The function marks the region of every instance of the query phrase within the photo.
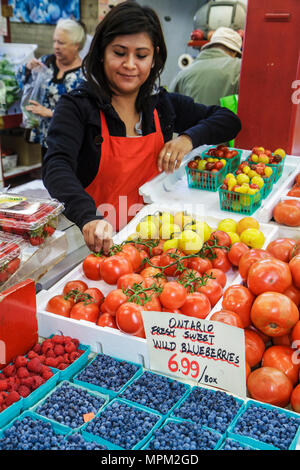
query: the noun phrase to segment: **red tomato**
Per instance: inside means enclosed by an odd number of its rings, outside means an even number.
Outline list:
[[[296,245],[296,241],[294,239],[288,238],[278,238],[278,239],[271,241],[268,245],[266,249],[269,253],[270,253],[276,258],[287,263],[289,262],[291,249]]]
[[[291,333],[278,337],[273,337],[272,340],[272,344],[275,345],[287,346],[291,347],[292,342]]]
[[[200,292],[206,295],[210,301],[211,307],[214,307],[216,304],[220,299],[222,297],[223,291],[222,287],[216,280],[212,279],[207,279],[206,284],[202,286],[198,286],[196,287],[196,291]]]
[[[94,302],[89,303],[82,301],[75,303],[70,312],[70,318],[72,318],[78,320],[84,320],[89,321],[93,323],[96,323],[98,319],[100,311],[99,310],[99,306]]]
[[[109,313],[104,313],[100,315],[97,321],[97,325],[103,327],[108,327],[116,329],[118,329],[118,328],[115,321],[115,317]]]
[[[167,312],[171,313],[182,314],[181,310],[179,309],[170,309],[163,307],[162,310],[162,312]]]
[[[197,318],[205,319],[211,310],[211,306],[208,298],[206,295],[199,292],[196,292],[188,294],[184,303],[180,309],[183,314],[189,316]]]
[[[143,310],[156,311],[161,311],[162,308],[161,303],[157,294],[152,291],[147,291],[146,294],[148,298],[148,296],[151,298],[144,303],[143,304]],[[140,297],[141,299],[145,299],[146,300],[145,294],[141,294]]]
[[[183,305],[186,299],[187,295],[187,291],[183,285],[175,281],[170,281],[165,284],[163,288],[162,292],[159,297],[161,303],[163,307],[170,309],[179,308]]]
[[[292,276],[294,286],[300,289],[300,254],[295,256],[289,261],[289,266]]]
[[[163,267],[167,266],[171,263],[173,265],[168,267],[163,271],[166,276],[168,276],[173,277],[181,273],[178,270],[179,261],[186,268],[188,263],[186,259],[181,260],[180,258],[185,256],[184,252],[178,249],[173,248],[168,250],[167,250],[161,255],[160,260],[160,266]]]
[[[296,349],[296,348],[300,349],[300,320],[298,320],[294,326],[291,333],[292,347]]]
[[[140,266],[142,258],[140,253],[138,249],[133,245],[130,243],[125,243],[121,248],[121,252],[119,253],[125,254],[127,258],[130,262],[132,266],[133,271],[136,271]]]
[[[108,284],[112,285],[117,284],[118,279],[124,274],[128,274],[133,272],[132,266],[129,260],[125,256],[113,255],[113,256],[106,258],[101,265],[100,270],[101,276],[104,281]]]
[[[99,255],[95,253],[91,253],[83,260],[82,267],[84,273],[87,278],[93,280],[101,280],[100,269],[101,264],[106,257],[102,256],[104,255]]]
[[[97,288],[96,287],[92,287],[87,289],[84,291],[84,294],[89,294],[87,295],[91,296],[95,303],[99,306],[102,302],[104,298],[104,294]]]
[[[74,304],[74,302],[70,299],[66,299],[64,295],[56,295],[49,300],[46,307],[46,311],[59,315],[66,317],[70,317],[70,312]]]
[[[291,407],[295,412],[300,413],[300,384],[298,384],[293,390],[290,399]]]
[[[119,306],[126,302],[127,302],[128,299],[126,295],[122,290],[123,289],[114,289],[108,293],[102,305],[105,312],[107,312],[113,315],[115,315],[117,310],[118,310]]]
[[[262,357],[265,350],[265,344],[261,337],[254,331],[247,328],[243,331],[245,331],[245,348],[246,360],[251,368],[257,365],[261,362]]]
[[[297,244],[293,247],[292,248],[290,252],[289,259],[290,260],[295,256],[299,254],[300,254],[300,240],[299,240],[295,243]]]
[[[278,345],[269,347],[264,353],[262,360],[262,366],[266,366],[275,368],[283,372],[290,380],[294,386],[298,383],[299,369],[299,364],[296,364],[293,358],[295,352],[292,348],[287,346]]]
[[[240,328],[243,328],[243,324],[240,317],[237,313],[229,311],[230,310],[220,310],[218,311],[213,313],[210,317],[210,321],[217,321],[233,326]]]
[[[116,313],[116,323],[119,329],[125,333],[132,335],[141,337],[145,337],[142,315],[141,313],[145,308],[132,302],[126,302],[119,307]]]
[[[163,252],[163,246],[165,242],[165,240],[159,240],[159,241],[158,245],[152,248],[151,249],[151,255],[152,257],[161,255]]]
[[[213,268],[206,271],[205,272],[207,275],[212,277],[212,279],[215,279],[222,287],[223,288],[225,287],[227,280],[226,274],[221,269],[215,268]]]
[[[160,266],[161,259],[161,255],[158,255],[154,256],[149,259],[150,263],[158,267]],[[145,268],[149,265],[145,264],[144,266]],[[151,267],[150,265],[149,267]]]
[[[272,337],[277,336],[282,336],[291,330],[299,319],[299,312],[297,306],[292,302],[290,298],[280,293],[274,292],[266,292],[259,295],[254,301],[251,310],[251,318],[253,325],[267,335]]]
[[[256,328],[253,324],[249,324],[251,325],[247,328],[249,329],[256,332],[262,339],[266,346],[271,340],[272,339],[261,331]]]
[[[275,259],[265,259],[258,261],[251,266],[248,272],[247,281],[248,288],[250,289],[253,294],[258,295],[264,292],[273,291],[283,293],[292,283],[292,275],[288,264],[278,259],[274,258]]]
[[[277,203],[273,210],[273,218],[278,224],[296,227],[300,226],[300,201],[295,199],[288,200],[284,200]]]
[[[149,277],[153,277],[157,274],[160,274],[162,269],[153,267],[150,266],[146,266],[140,273],[140,275],[144,278]]]
[[[216,242],[218,246],[223,246],[230,247],[231,245],[231,239],[229,235],[225,232],[220,230],[216,230],[212,232],[211,232],[210,236],[207,242],[209,245],[213,245],[215,241]]]
[[[161,287],[162,287],[168,282],[166,278],[164,277],[156,277],[158,278],[152,277],[146,277],[144,278],[145,286],[148,287],[154,286]]]
[[[139,250],[140,258],[141,256],[141,261],[140,265],[136,270],[137,273],[141,273],[139,272],[144,269],[147,265],[146,261],[143,260],[147,260],[145,259],[149,258],[149,253],[145,250]]]
[[[191,268],[187,268],[179,275],[178,279],[185,287],[187,292],[189,292],[192,290],[197,290],[197,284],[198,286],[197,279],[201,282],[201,274],[197,271],[196,270]]]
[[[71,291],[74,290],[76,290],[82,293],[88,288],[88,286],[84,281],[78,280],[74,280],[66,283],[63,289],[63,294],[66,295]]]
[[[136,273],[128,273],[130,274],[125,274],[119,277],[119,278],[117,282],[117,288],[120,289],[127,289],[128,287],[132,287],[135,284],[141,284],[141,286],[145,286],[144,281],[144,279],[140,274]]]
[[[232,265],[237,266],[239,265],[240,257],[250,249],[245,243],[241,242],[235,242],[237,243],[233,243],[228,253],[228,258]]]
[[[287,288],[283,293],[285,295],[289,297],[297,306],[298,308],[300,305],[300,290],[298,289],[292,284],[292,285]]]
[[[215,268],[220,269],[226,273],[232,266],[228,258],[228,256],[227,252],[223,249],[219,248],[214,248],[214,253],[216,254],[216,258],[214,258],[211,260],[213,268]]]
[[[232,285],[227,288],[224,293],[222,303],[222,307],[227,310],[233,311],[239,315],[242,321],[244,328],[250,326],[250,313],[252,305],[254,300],[254,296],[248,288],[241,285]]]
[[[260,249],[250,249],[250,250],[244,253],[241,257],[239,263],[238,269],[243,281],[246,281],[247,279],[249,269],[252,264],[262,259],[270,259],[274,257],[271,254],[264,250]]]
[[[247,388],[250,395],[253,399],[276,406],[282,407],[286,407],[289,402],[293,387],[291,381],[287,378],[285,374],[277,369],[270,367],[262,367],[253,371],[249,376],[247,382]]]
[[[212,268],[212,264],[210,260],[208,258],[194,257],[193,257],[188,260],[188,267],[197,271],[201,274]]]

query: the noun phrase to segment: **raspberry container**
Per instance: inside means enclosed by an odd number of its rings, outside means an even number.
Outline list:
[[[21,264],[22,260],[22,252],[24,248],[25,242],[23,238],[17,235],[12,234],[3,232],[0,232],[0,289],[3,284],[18,270]]]
[[[143,370],[141,365],[130,361],[127,361],[103,354],[97,354],[80,372],[73,377],[73,381],[74,383],[95,391],[108,395],[112,398],[116,397],[137,377],[142,374]],[[132,372],[120,387],[116,390],[106,387],[104,383],[103,386],[85,381],[85,380],[80,378],[82,372],[83,373],[85,368],[92,367],[94,362],[102,359],[102,357],[104,361],[107,357],[111,360],[114,366],[121,369],[124,364],[133,366],[133,370]],[[105,365],[103,365],[102,370],[105,371]]]
[[[185,168],[187,177],[188,187],[193,188],[216,192],[224,179],[227,172],[226,166],[225,166],[214,174],[212,171],[204,170],[193,169],[186,166]]]
[[[150,411],[139,405],[134,404],[130,404],[118,398],[115,398],[106,405],[95,417],[90,423],[86,423],[81,429],[81,432],[84,438],[88,436],[100,444],[105,446],[110,450],[138,450],[142,448],[152,435],[152,432],[160,426],[164,420],[164,417],[154,410]],[[112,414],[117,410],[116,406],[123,406],[131,413],[135,411],[142,414],[140,417],[140,421],[147,416],[153,418],[153,426],[145,433],[138,436],[134,445],[132,445],[130,449],[123,447],[116,443],[104,438],[99,435],[92,432],[91,427],[92,426],[96,425],[97,418],[101,419],[101,414],[108,412]],[[126,436],[130,432],[123,416],[124,415],[120,415],[118,423],[117,419],[118,415],[117,412],[114,416],[114,420],[110,422],[110,430],[113,430],[114,425],[116,428],[116,438],[119,438],[121,432]],[[140,428],[135,428],[136,432],[140,432]],[[106,432],[104,436],[108,437]]]
[[[0,413],[0,429],[7,425],[7,424],[20,414],[22,410],[22,404],[23,398],[21,397],[18,401],[14,403]]]
[[[40,416],[47,421],[58,423],[68,428],[73,431],[75,430],[79,431],[85,424],[83,415],[82,418],[82,424],[74,427],[62,422],[56,421],[54,418],[46,416],[39,408],[44,405],[50,397],[64,385],[69,385],[72,389],[76,389],[85,392],[91,397],[97,398],[103,402],[96,411],[95,415],[109,402],[110,398],[108,395],[104,395],[98,392],[94,392],[84,387],[79,386],[71,382],[66,381],[62,381],[57,385],[45,396],[29,410],[33,412]],[[64,408],[60,410],[62,414],[68,407],[67,397],[64,403]],[[80,407],[80,401],[77,406]]]
[[[234,439],[239,440],[240,442],[262,450],[295,450],[300,436],[300,415],[296,413],[283,408],[272,406],[268,404],[249,399],[241,413],[234,419],[228,429],[228,437]],[[256,407],[262,411],[265,410],[269,416],[265,417],[267,423],[263,422],[260,426],[261,417],[257,417],[257,424],[254,417],[251,418],[251,430],[256,423],[261,431],[265,431],[266,425],[270,425],[272,418],[272,413],[276,412],[277,416],[277,426],[271,430],[272,439],[276,433],[279,433],[282,429],[286,429],[286,434],[289,438],[288,444],[285,448],[278,447],[265,440],[252,437],[246,434],[239,433],[237,427],[247,414],[250,407]],[[284,428],[279,419],[293,418],[297,427],[296,431],[292,436],[291,433],[290,425],[285,424]]]
[[[235,148],[229,147],[227,148],[231,151],[234,150],[238,152],[238,154],[234,157],[230,159],[225,159],[227,163],[226,164],[226,171],[227,173],[231,173],[235,171],[238,167],[240,163],[243,150]],[[209,154],[208,151],[216,147],[210,146],[201,153],[201,157],[209,157],[222,159]]]
[[[205,449],[201,448],[201,449],[196,448],[191,449],[181,448],[176,444],[176,448],[165,448],[161,450],[213,450],[218,449],[223,441],[223,435],[214,430],[210,429],[205,426],[197,425],[189,420],[184,420],[176,418],[169,418],[164,421],[160,427],[152,432],[150,438],[143,447],[142,450],[152,450],[156,451],[161,449],[161,445],[157,450],[153,445],[157,434],[158,436],[159,432],[165,428],[165,426],[180,424],[185,424],[191,423],[198,428],[198,433],[197,433],[199,437],[206,431],[213,437],[215,442],[213,446],[209,449],[205,448]],[[181,434],[177,432],[178,438],[178,443],[183,444],[185,440],[185,434],[181,435]]]
[[[64,205],[54,199],[38,199],[10,193],[4,193],[0,195],[0,231],[13,233],[21,236],[35,246],[41,245],[49,237],[53,234],[58,224],[58,217],[64,209]]]
[[[30,393],[27,397],[23,398],[22,403],[22,411],[27,410],[32,407],[39,401],[51,390],[56,386],[59,380],[59,374],[56,369],[54,369],[50,368],[53,373],[53,376],[51,377],[44,383],[39,387]]]
[[[173,409],[177,406],[186,398],[190,391],[191,387],[187,384],[150,371],[144,371],[144,373],[140,375],[128,384],[125,388],[119,395],[122,400],[132,404],[137,404],[150,411],[154,411],[158,412],[166,418],[171,414]],[[140,390],[140,393],[143,394],[143,388],[145,393],[147,393],[147,387],[143,386],[142,383],[145,374],[150,374],[149,378],[152,376],[158,379],[158,382],[152,386],[149,383],[149,388],[152,394],[156,393],[160,387],[159,380],[162,379],[161,386],[169,384],[171,389],[174,388],[174,384],[177,384],[178,386],[182,386],[182,392],[180,398],[172,401],[172,397],[167,397],[167,390],[163,391],[164,399],[164,404],[169,399],[171,402],[168,410],[164,413],[160,408],[160,404],[157,404],[157,407],[148,405],[147,403],[142,403],[131,398],[130,397],[131,393],[137,386]]]

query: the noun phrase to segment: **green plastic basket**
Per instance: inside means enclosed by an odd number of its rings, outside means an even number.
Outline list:
[[[283,160],[280,163],[276,164],[265,163],[267,164],[265,165],[272,168],[274,177],[273,184],[277,182],[282,175],[283,170],[285,161],[285,159],[281,159]],[[256,162],[252,162],[249,158],[247,158],[247,162],[251,163],[255,163]]]
[[[226,166],[214,174],[210,171],[204,170],[192,169],[186,166],[185,168],[187,176],[188,187],[210,191],[217,191],[219,187],[222,183],[224,179],[227,172]]]
[[[235,149],[238,153],[238,155],[237,155],[231,159],[226,160],[226,173],[232,173],[237,169],[239,165],[241,160],[242,150],[236,148],[228,147],[230,151]],[[221,160],[221,158],[215,157],[207,154],[207,151],[212,148],[214,148],[214,146],[212,146],[202,152],[201,155],[202,158],[207,157],[218,158],[218,160]]]
[[[239,193],[219,188],[219,196],[220,206],[221,210],[243,214],[248,215],[252,215],[261,205],[263,197],[263,187],[256,193],[252,195]]]

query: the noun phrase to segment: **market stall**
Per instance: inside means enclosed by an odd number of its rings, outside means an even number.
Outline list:
[[[254,152],[238,151],[238,162],[226,161],[231,167],[221,178],[210,170],[191,168],[189,163],[203,161],[212,147],[202,146],[187,155],[179,170],[171,175],[161,175],[139,189],[147,205],[114,237],[115,249],[108,258],[85,254],[78,265],[56,276],[54,284],[30,295],[36,299],[35,335],[17,354],[15,350],[1,371],[2,396],[7,400],[0,414],[0,447],[13,448],[12,436],[22,431],[26,443],[30,436],[27,424],[33,420],[39,435],[35,448],[44,448],[40,441],[46,432],[52,436],[48,448],[120,450],[151,450],[180,449],[185,438],[185,450],[205,449],[246,450],[299,449],[300,426],[299,409],[299,372],[298,355],[300,286],[297,272],[299,225],[285,225],[294,222],[274,219],[274,208],[282,201],[296,200],[287,194],[296,183],[300,168],[298,157],[284,156],[280,176],[270,184],[265,177],[266,194],[260,188],[252,194],[232,192],[230,210],[221,210],[221,187],[228,174],[235,174]],[[220,181],[213,190],[188,187],[192,184],[207,185],[213,177]],[[251,199],[260,196],[259,207],[250,214]],[[276,313],[269,318],[263,310],[270,310],[270,301]],[[16,296],[16,289],[13,285],[4,295],[7,302],[11,291]],[[78,406],[76,413],[71,405],[75,399]],[[109,424],[113,414],[116,428]],[[271,289],[272,300],[265,298]],[[215,257],[215,249],[224,252]],[[22,381],[21,396],[17,391]],[[113,268],[112,260],[120,263]],[[25,378],[35,376],[34,382]],[[191,184],[190,169],[194,179]]]

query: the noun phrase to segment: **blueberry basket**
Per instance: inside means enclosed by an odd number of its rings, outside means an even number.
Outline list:
[[[187,177],[188,187],[191,188],[200,189],[215,192],[221,185],[224,179],[227,172],[225,166],[221,169],[215,173],[211,172],[212,171],[204,170],[192,169],[187,166],[185,168]]]
[[[153,431],[150,438],[143,447],[142,450],[149,450],[153,451],[162,450],[183,450],[187,451],[194,450],[216,450],[220,446],[223,439],[223,435],[216,431],[197,424],[189,420],[185,420],[173,418],[169,418],[163,422],[161,426]]]
[[[95,441],[94,437],[87,434],[86,432],[84,437],[80,432],[76,431],[72,431],[64,437],[64,441],[60,446],[60,450],[77,450],[75,451],[82,450],[109,450],[106,446],[99,443]]]
[[[71,382],[63,381],[58,384],[54,389],[35,405],[31,410],[43,418],[52,422],[57,422],[71,429],[79,429],[85,424],[84,417],[85,414],[92,413],[95,415],[109,402],[110,397],[77,385]],[[73,395],[71,398],[68,394]]]
[[[252,195],[248,194],[244,194],[219,188],[219,196],[220,206],[221,210],[225,211],[234,212],[251,216],[261,205],[263,197],[263,187],[256,193]]]
[[[84,437],[88,436],[100,444],[105,446],[110,450],[138,450],[142,448],[151,436],[152,432],[160,426],[164,420],[164,417],[155,411],[150,411],[141,406],[128,403],[118,398],[116,398],[111,401],[97,414],[93,420],[82,427],[81,432]]]
[[[133,404],[137,404],[150,411],[155,410],[165,417],[169,416],[174,408],[189,394],[191,387],[184,383],[150,371],[146,370],[134,380],[129,383],[119,396],[120,398],[129,403]]]
[[[230,147],[227,148],[231,151],[234,150],[238,152],[238,154],[234,157],[230,159],[225,159],[226,161],[226,173],[233,173],[238,167],[240,163],[243,150],[239,149]],[[215,157],[206,153],[215,146],[211,146],[205,150],[201,153],[201,158],[208,157],[217,158],[221,161],[221,158]]]
[[[102,353],[96,355],[90,362],[73,377],[73,382],[87,388],[110,396],[110,398],[115,398],[119,394],[137,377],[143,372],[142,365],[116,358]],[[102,373],[102,377],[98,375]]]
[[[247,445],[264,450],[295,450],[300,436],[300,416],[296,413],[290,411],[286,409],[275,407],[265,403],[261,403],[250,399],[242,411],[233,421],[228,429],[228,438],[237,439],[241,442]]]
[[[243,400],[227,393],[224,391],[195,386],[191,390],[187,397],[174,408],[171,415],[173,417],[192,421],[222,434],[225,434],[230,425],[237,416],[239,416],[243,409],[245,404]]]
[[[240,441],[238,438],[234,439],[226,437],[225,439],[221,441],[220,446],[216,449],[218,450],[222,450],[235,451],[235,450],[239,451],[243,450],[247,451],[252,450],[262,450],[258,447],[254,447],[246,444]]]
[[[10,423],[0,430],[0,450],[59,450],[59,444],[70,431],[70,429],[57,423],[51,423],[47,420],[31,411],[24,411],[23,413],[10,422]],[[29,433],[32,428],[34,431],[34,438]],[[12,439],[12,444],[8,441]],[[56,441],[53,443],[52,439]]]

